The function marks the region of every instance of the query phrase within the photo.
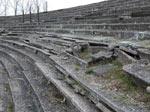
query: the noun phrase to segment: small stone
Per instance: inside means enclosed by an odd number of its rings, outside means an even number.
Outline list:
[[[65,52],[72,54],[73,50],[70,48],[65,50],[67,51]]]
[[[87,95],[86,94],[86,93],[82,88],[77,85],[74,85],[73,88],[74,88],[74,92],[83,96]]]
[[[49,53],[50,51],[47,49],[43,49],[44,51]]]
[[[146,89],[149,94],[150,92],[150,87],[149,85]]]
[[[75,93],[80,93],[81,89],[79,86],[75,85],[73,86],[74,88]]]
[[[68,60],[69,58],[68,57],[64,57],[63,60]]]
[[[108,47],[111,51],[112,50],[118,47],[119,45],[116,43],[108,45]]]

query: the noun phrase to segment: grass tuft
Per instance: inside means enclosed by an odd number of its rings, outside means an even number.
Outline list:
[[[94,71],[91,69],[87,69],[89,70],[85,71],[86,74],[94,74]]]

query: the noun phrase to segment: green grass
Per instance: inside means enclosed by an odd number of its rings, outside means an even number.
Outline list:
[[[14,106],[11,102],[9,105],[8,103],[7,110],[9,112],[13,112],[14,108]]]
[[[72,86],[77,85],[79,84],[74,80],[72,79],[68,79],[70,80],[69,84]]]
[[[79,67],[75,67],[75,70],[78,71],[81,69]]]
[[[85,74],[91,75],[89,74],[94,74],[94,71],[91,69],[89,69],[85,71]]]
[[[63,99],[62,95],[58,94],[54,94],[54,97],[59,100]]]
[[[118,89],[117,91],[121,92],[130,96],[135,100],[141,102],[142,102],[146,105],[150,106],[150,94],[147,93],[145,88],[139,86],[133,83],[132,79],[131,78],[128,74],[124,73],[120,67],[119,69],[115,69],[110,72],[109,73],[105,75],[105,79],[108,80],[109,86],[112,83],[113,84],[114,81],[117,81],[115,82],[119,81],[119,83],[117,83],[114,85],[112,85],[114,87]],[[114,97],[119,99],[128,104],[129,103],[133,103],[131,104],[135,103],[130,100],[130,99],[123,95],[115,95]]]
[[[148,37],[145,37],[138,39],[142,41],[146,40],[150,40],[150,36],[148,39]]]
[[[102,65],[111,64],[119,68],[123,67],[122,66],[122,65],[119,61],[112,59],[109,59],[105,60],[95,63],[90,64],[89,68],[92,67],[99,66],[97,65]]]
[[[4,87],[6,92],[9,92],[9,84],[7,82],[3,84],[3,88]]]
[[[84,60],[87,61],[89,60],[89,55],[88,57],[89,51],[87,50],[83,51],[85,52],[80,52],[78,55],[80,56],[78,57]]]
[[[120,100],[125,103],[128,104],[132,104],[137,105],[135,102],[125,96],[121,94],[114,94],[113,97]]]
[[[112,70],[104,77],[107,78],[107,79],[112,81],[112,80],[121,80],[122,82],[120,86],[122,86],[124,89],[125,90],[127,91],[133,88],[133,87],[135,87],[135,84],[132,81],[128,74],[128,75],[122,71],[122,67],[121,68],[119,63],[116,63],[117,66],[119,64],[119,66],[120,68],[117,68]]]
[[[32,95],[32,91],[31,90],[27,92],[29,93],[27,94]]]
[[[76,68],[77,67],[81,67],[82,66],[78,63],[75,63]]]
[[[4,72],[6,72],[6,69],[4,68],[1,70]]]

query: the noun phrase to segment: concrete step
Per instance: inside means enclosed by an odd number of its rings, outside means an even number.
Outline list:
[[[69,34],[78,35],[76,34],[81,35],[86,35],[101,36],[106,36],[119,38],[117,37],[121,38],[128,39],[136,39],[136,40],[145,38],[145,39],[147,38],[148,40],[149,36],[149,32],[145,31],[141,32],[135,31],[131,31],[115,30],[76,30],[64,29],[62,30],[58,29],[60,30],[56,29],[52,29],[47,31],[53,33],[65,34]]]
[[[76,80],[78,84],[84,88],[85,88],[86,92],[87,90],[89,94],[90,92],[91,98],[92,96],[95,101],[96,102],[98,101],[103,102],[104,105],[106,105],[114,111],[123,112],[132,111],[136,112],[140,112],[142,110],[137,108],[132,105],[129,105],[131,106],[122,103],[115,100],[111,97],[111,92],[106,90],[101,90],[99,87],[99,90],[96,86],[94,90],[94,84],[92,88],[92,85],[91,85],[80,77],[80,76],[74,69],[73,71],[73,66],[71,64],[67,65],[66,64],[62,59],[60,55],[60,57],[52,57],[51,55],[51,58],[54,62],[55,67],[63,73],[64,73],[64,75],[71,77],[75,80]],[[97,97],[94,99],[95,95]]]
[[[33,42],[25,43],[31,46],[36,47],[43,50],[47,51],[47,52],[52,54],[57,55],[65,51],[66,47],[67,49],[66,45],[58,44],[58,46],[56,42],[56,44],[52,42],[51,42],[47,39],[42,39],[42,40],[37,42]]]
[[[63,15],[67,15],[71,14],[73,15],[70,15],[70,17],[78,14],[81,15],[83,14],[84,16],[85,12],[89,13],[93,13],[92,9],[93,11],[93,9],[97,11],[95,12],[97,12],[102,9],[103,9],[104,13],[105,12],[103,8],[104,5],[105,7],[105,9],[108,10],[108,13],[110,9],[111,11],[113,7],[116,7],[121,5],[122,4],[129,5],[131,6],[133,4],[138,4],[141,2],[137,0],[135,1],[136,0],[130,1],[124,1],[120,0],[122,1],[110,1],[106,2],[108,1],[105,2],[94,4],[83,6],[73,8],[62,10],[54,11],[47,13],[43,14],[45,13],[41,14],[43,13],[40,14],[41,18],[41,19],[45,20],[45,17],[46,19],[48,15],[51,15],[51,17],[55,17],[53,16],[56,15],[58,16],[58,18]],[[14,19],[19,18],[20,20],[21,16],[16,16],[18,17],[14,17]],[[25,15],[25,18],[29,18],[29,15]],[[33,18],[37,17],[35,16],[37,15],[33,14]],[[10,21],[11,20],[13,19],[9,17]],[[144,2],[146,2],[145,0]]]
[[[76,30],[71,29],[73,30],[69,29],[41,29],[43,30],[38,29],[38,31],[31,31],[27,29],[26,31],[12,31],[13,33],[24,34],[34,34],[39,33],[43,34],[44,32],[49,33],[67,34],[78,35],[86,35],[97,36],[101,36],[105,37],[106,36],[118,38],[129,39],[133,39],[137,40],[140,39],[138,40],[143,39],[149,39],[149,32],[147,31],[132,31],[116,30],[94,30],[96,29],[91,30],[79,29],[81,30],[74,29]]]
[[[88,84],[83,81],[76,76],[75,74],[78,74],[74,72],[76,71],[73,72],[72,70],[72,66],[70,69],[70,67],[68,67],[72,65],[69,65],[68,66],[65,64],[63,62],[60,58],[62,57],[56,57],[58,56],[52,57],[52,56],[49,58],[53,59],[51,61],[53,60],[54,65],[52,66],[54,66],[63,73],[65,74],[63,75],[68,75],[69,73],[69,77],[70,76],[78,82],[80,86],[81,86],[92,95],[92,97],[91,99],[95,100],[93,101],[97,103],[97,100],[96,100],[98,97],[98,101],[104,102],[102,103],[108,106],[109,106],[109,110],[110,108],[116,111],[125,111],[125,112],[129,111],[140,112],[141,110],[140,108],[139,110],[136,108],[128,105],[124,105],[123,103],[123,109],[122,107],[122,103],[119,102],[115,100],[116,101],[113,101],[111,96],[110,95],[109,93],[109,97],[106,95],[108,92],[105,93],[104,90],[101,94],[101,92],[91,88],[92,87],[88,86]],[[52,76],[51,74],[53,72],[47,71],[47,67],[45,68],[43,64],[41,65],[41,63],[38,63],[38,66],[40,66],[39,68],[43,69],[40,71],[42,71],[46,74],[47,74],[46,76],[46,77],[51,76]],[[20,51],[24,52],[21,50],[20,50]],[[50,74],[48,74],[46,73],[50,73]],[[95,97],[96,96],[96,98],[92,98]],[[28,54],[30,53],[25,53]]]
[[[15,112],[26,111],[30,112],[34,112],[36,110],[38,112],[38,110],[36,108],[35,103],[33,103],[33,99],[30,95],[30,92],[26,86],[26,84],[24,80],[22,79],[13,79],[9,80],[10,87],[13,94],[12,93],[14,104],[15,102]]]
[[[63,83],[63,79],[62,82],[60,79],[59,81],[57,77],[56,79],[57,75],[56,77],[55,72],[53,73],[52,71],[54,70],[50,69],[46,64],[45,66],[45,61],[43,64],[41,61],[37,61],[38,60],[34,58],[37,56],[33,56],[36,54],[33,55],[30,50],[30,53],[25,53],[27,52],[26,50],[22,51],[22,50],[16,49],[17,51],[19,50],[20,53],[24,53],[24,55],[26,54],[30,54],[31,58],[36,60],[36,62],[38,62],[37,65],[38,66],[39,66],[41,67],[37,69],[39,69],[43,72],[43,76],[44,74],[46,78],[53,83],[68,100],[72,102],[72,103],[79,111],[84,112],[98,112],[98,110],[87,100],[83,98],[79,95],[75,94],[67,84],[66,85],[64,81]],[[47,70],[49,71],[49,68],[51,72],[48,72],[49,73],[51,74],[47,74]],[[44,68],[44,72],[43,70]],[[34,77],[33,75],[32,77]]]
[[[10,77],[9,82],[10,88],[12,95],[13,101],[15,106],[14,108],[16,112],[25,111],[34,112],[36,110],[38,112],[42,111],[37,104],[38,104],[38,102],[35,97],[31,87],[27,80],[24,77],[24,75],[21,69],[18,69],[21,67],[17,67],[18,64],[14,62],[13,63],[13,64],[6,63],[9,61],[7,60],[12,58],[12,57],[6,53],[2,51],[2,48],[0,52],[1,54],[1,55],[5,56],[6,59],[1,61],[3,62],[8,73]],[[13,58],[12,60],[14,60]],[[36,100],[36,104],[35,102]],[[17,76],[14,76],[15,75]]]
[[[149,86],[150,86],[150,81],[149,70],[149,63],[147,61],[145,61],[141,62],[143,61],[139,62],[141,61],[127,65],[124,66],[123,69],[127,74],[128,72],[128,74],[132,79],[134,83],[145,88]],[[148,63],[148,64],[146,64],[144,63]]]
[[[23,30],[21,31],[25,30],[24,31],[28,30],[35,31],[37,30],[38,32],[38,29],[49,29],[53,28],[62,29],[82,29],[95,30],[93,29],[97,30],[99,29],[100,30],[123,30],[128,31],[132,30],[135,31],[133,30],[138,31],[149,31],[150,29],[150,23],[127,23],[125,24],[121,23],[123,24],[119,23],[119,24],[117,23],[115,24],[68,24],[52,25],[38,26],[34,27],[36,26],[22,27],[23,26],[18,27],[14,27],[7,29],[13,31],[14,31],[18,30],[17,31],[21,30],[19,31]]]
[[[0,104],[0,111],[3,112],[14,112],[14,102],[13,101],[11,92],[9,82],[8,84],[9,77],[6,69],[5,68],[5,67],[1,60],[3,58],[0,58],[0,78],[1,76],[0,81],[0,97],[1,95]]]
[[[23,74],[24,72],[25,76],[31,85],[33,89],[39,100],[44,112],[49,112],[51,110],[55,111],[59,111],[60,112],[60,111],[65,112],[68,107],[69,109],[69,105],[67,108],[64,104],[63,106],[59,101],[56,101],[61,99],[54,98],[56,97],[53,95],[57,93],[54,93],[52,95],[48,95],[52,90],[51,86],[47,85],[47,81],[41,74],[40,76],[40,71],[36,70],[39,69],[33,66],[35,66],[32,60],[31,62],[31,59],[28,59],[27,56],[24,55],[25,58],[23,60],[22,57],[23,56],[19,57],[18,54],[20,52],[15,53],[14,51],[7,50],[10,48],[8,47],[9,48],[4,50],[6,51],[10,54],[12,55],[10,56],[16,57],[16,59],[21,65],[24,69]],[[70,107],[70,112],[76,112],[78,111],[74,111],[76,110],[72,108],[72,111]],[[24,54],[19,54],[19,55],[23,55]],[[63,101],[63,97],[61,98]],[[43,110],[39,110],[40,112]],[[38,61],[37,58],[36,61]],[[57,107],[56,105],[57,103]],[[35,112],[35,109],[34,110]]]

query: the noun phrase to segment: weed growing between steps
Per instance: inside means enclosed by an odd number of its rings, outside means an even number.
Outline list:
[[[9,103],[7,107],[7,112],[13,112],[14,108],[14,105],[11,103]]]
[[[8,94],[9,91],[10,93],[9,86],[8,82],[7,82],[3,84],[3,86],[5,90]]]
[[[140,87],[134,84],[128,74],[124,73],[122,69],[123,65],[115,59],[111,58],[111,59],[102,60],[98,62],[91,63],[89,66],[89,67],[83,69],[80,65],[75,65],[75,71],[79,73],[81,78],[87,82],[92,86],[98,89],[101,88],[112,91],[114,93],[113,96],[114,98],[119,100],[127,104],[138,105],[146,106],[146,107],[150,106],[150,95],[146,92],[145,88]],[[108,65],[110,64],[114,67],[111,69],[106,71],[104,74],[96,75],[95,71],[93,71],[93,67],[98,67],[96,68],[103,66]],[[90,51],[86,50],[82,52],[81,52],[78,54],[79,58],[80,58],[88,62],[90,59],[90,54],[93,54],[93,52],[88,52]],[[74,81],[73,84],[74,86]]]
[[[142,37],[144,38],[140,38],[139,41],[141,41],[150,40],[150,36],[149,38],[147,37]]]
[[[88,96],[88,92],[81,86],[80,85],[78,82],[71,78],[69,78],[66,80],[69,85],[73,88],[74,88],[74,91],[79,94],[83,96],[89,97]]]
[[[94,74],[94,71],[91,69],[89,69],[85,71],[85,74],[89,74],[90,76],[90,74]]]
[[[100,63],[98,63],[92,64],[92,65],[85,69],[82,69],[79,66],[75,66],[81,69],[79,69],[77,70],[79,73],[83,73],[81,76],[82,79],[85,80],[90,83],[99,88],[99,87],[104,89],[109,90],[114,92],[113,96],[114,98],[119,100],[127,104],[138,105],[149,107],[150,105],[150,94],[147,93],[145,88],[140,87],[134,84],[129,76],[129,75],[124,72],[123,72],[122,68],[122,64],[116,60],[111,59],[109,60],[104,61]],[[94,71],[90,68],[101,65],[105,65],[106,64],[111,64],[116,67],[113,69],[112,69],[102,76],[95,76]],[[83,72],[80,71],[84,70],[84,74]]]
[[[124,102],[127,103],[137,104],[146,106],[150,106],[150,94],[147,93],[145,88],[140,87],[134,84],[131,79],[127,74],[123,72],[121,68],[118,68],[113,70],[104,77],[102,79],[106,80],[106,83],[102,86],[105,86],[103,87],[109,89],[113,91],[120,92],[113,97],[118,98]]]
[[[7,82],[3,84],[3,86],[7,95],[10,95],[11,94],[8,82]],[[8,102],[7,106],[6,110],[7,108],[7,112],[13,112],[14,110],[14,104],[13,106],[12,102]],[[4,68],[4,70],[5,70],[5,69]]]
[[[80,52],[78,55],[80,56],[78,57],[88,62],[89,59],[90,61],[90,57],[89,53],[91,53],[87,50],[83,51],[85,52]]]
[[[75,70],[78,71],[81,69],[78,67],[76,67]]]

